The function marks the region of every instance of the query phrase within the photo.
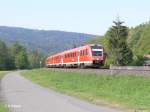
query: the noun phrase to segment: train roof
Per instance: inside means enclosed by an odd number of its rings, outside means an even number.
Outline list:
[[[59,53],[51,54],[53,55],[47,57],[52,57],[60,55],[64,53],[68,53],[68,52],[72,51],[72,52],[83,48],[93,46],[95,45],[99,46],[103,46],[100,44],[88,44],[74,48],[63,51]]]

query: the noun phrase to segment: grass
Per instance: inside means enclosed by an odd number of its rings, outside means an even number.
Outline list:
[[[0,71],[0,78],[5,74],[8,72],[6,71]]]
[[[4,105],[4,103],[3,105],[1,101],[0,103],[0,112],[8,112],[8,110]],[[5,71],[0,71],[0,79],[8,72]]]
[[[149,77],[135,76],[113,76],[103,75],[99,76],[92,74],[83,75],[79,73],[62,72],[50,71],[42,69],[41,70],[37,69],[38,70],[32,70],[24,72],[23,75],[27,78],[32,80],[32,81],[37,83],[45,87],[47,87],[55,90],[61,92],[65,93],[69,95],[76,96],[79,98],[98,104],[107,104],[110,106],[116,106],[135,109],[139,109],[150,110],[150,79]]]
[[[2,104],[0,104],[0,112],[8,112],[8,109]]]

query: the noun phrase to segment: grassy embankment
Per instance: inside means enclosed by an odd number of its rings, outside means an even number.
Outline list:
[[[2,102],[0,102],[0,112],[8,112],[8,108],[7,110],[4,105],[3,106]],[[4,71],[0,71],[0,80],[4,75],[4,74],[8,73]]]
[[[47,87],[55,90],[61,92],[65,93],[69,95],[75,96],[82,99],[98,104],[105,104],[109,106],[126,107],[124,108],[139,109],[150,110],[150,79],[149,77],[135,76],[111,76],[105,75],[97,76],[93,74],[83,75],[79,73],[58,72],[51,71],[45,70],[30,70],[32,71],[27,71],[22,74],[27,78],[32,80],[32,81],[37,83],[45,87]]]
[[[8,109],[2,104],[0,104],[0,112],[8,112]]]

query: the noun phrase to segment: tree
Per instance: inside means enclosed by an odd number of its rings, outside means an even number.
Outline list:
[[[127,44],[128,30],[128,28],[127,27],[122,25],[124,22],[121,22],[118,18],[118,20],[113,22],[115,25],[111,27],[107,33],[108,33],[107,35],[108,39],[108,43],[109,55],[111,56],[112,60],[112,64],[119,65],[127,65],[131,63],[133,59],[133,55],[131,50],[130,49]]]
[[[6,65],[7,70],[11,70],[16,68],[15,67],[14,58],[12,57],[10,48],[8,48],[8,52],[7,56]]]
[[[13,44],[11,48],[11,52],[14,57],[21,51],[26,49],[25,48],[17,42]]]
[[[21,45],[17,43],[13,44],[13,46],[11,48],[11,54],[13,58],[13,61],[15,65],[15,68],[20,69],[25,69],[29,67],[28,58],[28,56],[25,48]]]
[[[17,69],[24,69],[28,68],[28,61],[27,54],[25,50],[20,51],[16,56],[15,59],[15,64]]]
[[[7,47],[4,42],[0,41],[0,70],[5,70],[7,67],[7,62],[6,64],[8,54],[8,50]]]
[[[0,41],[0,70],[10,70],[15,68],[15,66],[13,62],[13,58],[11,54],[11,50],[8,48],[4,42]]]
[[[38,50],[34,50],[30,52],[28,57],[29,59],[30,64],[30,68],[40,68],[41,64],[40,66],[42,60],[42,56],[39,52]]]

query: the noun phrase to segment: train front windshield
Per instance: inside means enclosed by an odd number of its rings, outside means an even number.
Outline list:
[[[102,56],[102,51],[92,51],[92,55],[95,56]]]
[[[102,56],[102,46],[96,45],[92,46],[91,45],[92,52],[92,56]]]

